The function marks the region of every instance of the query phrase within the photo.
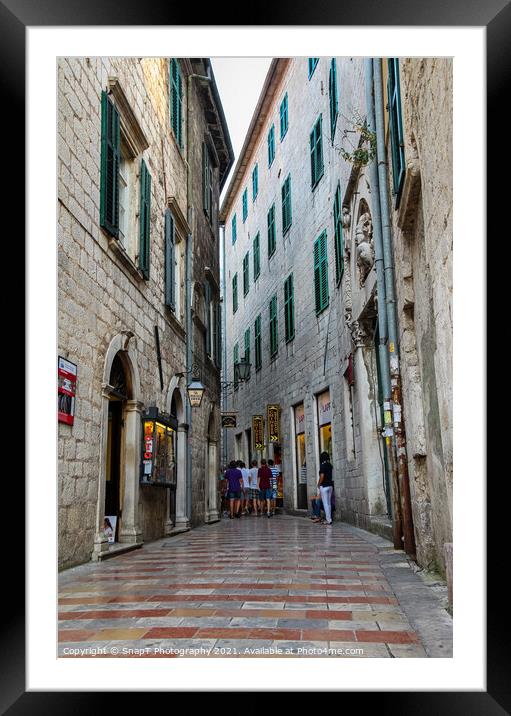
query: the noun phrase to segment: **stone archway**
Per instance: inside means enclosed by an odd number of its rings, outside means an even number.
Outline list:
[[[205,494],[205,519],[206,523],[213,523],[219,521],[220,518],[218,508],[218,440],[217,419],[217,413],[214,402],[210,407],[207,435],[206,457]]]
[[[142,532],[138,525],[138,501],[139,483],[141,414],[143,406],[140,400],[140,381],[132,332],[124,331],[113,338],[106,352],[103,373],[98,488],[95,537],[92,560],[100,559],[101,554],[108,552],[108,541],[103,529],[106,491],[106,483],[109,436],[108,432],[110,403],[115,398],[122,398],[122,436],[120,446],[120,463],[122,488],[122,502],[120,507],[122,518],[119,533],[119,542],[130,543],[142,543]],[[125,384],[122,395],[112,383],[112,369],[117,365],[121,365]]]
[[[187,530],[190,526],[190,519],[186,509],[187,446],[188,438],[188,426],[185,421],[186,417],[186,402],[187,398],[184,379],[182,376],[173,376],[170,382],[165,403],[165,411],[170,414],[174,414],[178,421],[176,453],[176,460],[177,468],[175,502],[175,521],[170,520],[170,494],[168,498],[168,517],[165,527],[166,534],[176,531]]]

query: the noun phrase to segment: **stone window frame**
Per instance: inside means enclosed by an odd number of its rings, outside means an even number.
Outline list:
[[[130,230],[127,234],[127,247],[120,240],[110,237],[109,246],[137,280],[143,281],[144,277],[137,265],[140,245],[139,228],[140,182],[140,166],[144,151],[148,149],[150,145],[138,120],[125,94],[118,77],[111,75],[108,79],[108,93],[115,105],[119,113],[120,131],[120,148],[122,160],[126,163],[129,196],[128,215],[127,220],[130,224]]]

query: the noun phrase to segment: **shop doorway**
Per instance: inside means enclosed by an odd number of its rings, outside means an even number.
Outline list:
[[[295,434],[295,459],[296,463],[295,467],[296,479],[296,508],[306,510],[308,506],[307,501],[307,472],[306,453],[305,430],[305,424],[304,403],[294,406]]]
[[[105,516],[104,528],[110,542],[117,542],[120,531],[120,525],[122,517],[123,491],[124,487],[123,468],[124,418],[125,403],[128,398],[128,391],[123,363],[118,353],[112,364],[110,379],[111,388],[108,407],[108,426],[106,472],[104,516]]]

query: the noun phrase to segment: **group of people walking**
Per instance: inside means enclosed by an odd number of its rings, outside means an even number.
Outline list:
[[[225,496],[229,503],[229,515],[230,519],[252,514],[259,516],[265,513],[269,519],[274,515],[277,497],[279,471],[272,460],[261,459],[260,468],[256,460],[252,461],[249,469],[243,461],[232,461],[224,474],[224,479],[226,483],[224,487]]]
[[[259,468],[256,460],[252,461],[249,469],[243,461],[231,461],[223,476],[224,481],[223,494],[229,505],[229,518],[232,519],[251,514],[258,516],[266,514],[269,519],[274,515],[277,497],[279,469],[275,465],[273,460],[262,459]],[[333,469],[328,452],[322,452],[320,456],[320,465],[317,494],[312,499],[313,521],[327,525],[332,525],[332,512],[335,508],[334,496]],[[321,508],[323,508],[325,518],[321,519]]]

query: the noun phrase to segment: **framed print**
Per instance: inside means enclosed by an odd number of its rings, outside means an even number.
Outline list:
[[[186,585],[178,589],[183,600],[174,608],[171,570],[180,569],[188,540],[204,539],[193,550],[213,549],[208,560],[234,568],[238,556],[221,545],[220,531],[229,529],[243,544],[253,523],[275,537],[280,524],[299,524],[296,546],[313,552],[316,539],[331,540],[306,518],[310,495],[307,488],[317,483],[322,453],[333,453],[334,483],[342,465],[354,464],[357,450],[369,435],[358,433],[358,396],[365,389],[371,401],[367,418],[386,431],[409,419],[405,412],[388,410],[375,385],[360,381],[361,370],[377,355],[379,334],[358,324],[352,332],[355,350],[335,353],[336,388],[326,381],[316,391],[301,390],[310,383],[306,370],[288,378],[296,382],[296,399],[285,404],[277,396],[285,366],[304,340],[297,312],[305,285],[288,279],[297,266],[274,262],[275,288],[266,297],[259,325],[256,312],[238,326],[243,309],[261,285],[270,257],[272,219],[268,217],[274,203],[276,257],[284,250],[289,252],[301,214],[295,193],[302,177],[281,159],[307,103],[300,108],[290,92],[274,97],[273,131],[260,136],[261,157],[231,194],[236,223],[226,209],[223,235],[229,250],[240,251],[235,301],[238,305],[238,318],[226,306],[231,306],[235,269],[224,278],[227,288],[221,300],[220,260],[215,264],[220,245],[211,226],[221,221],[220,176],[227,188],[237,172],[216,90],[211,89],[210,57],[273,57],[276,72],[286,73],[285,60],[298,57],[304,61],[303,87],[315,87],[325,100],[324,110],[303,131],[308,201],[318,201],[319,191],[328,183],[331,199],[324,225],[304,233],[303,241],[311,242],[308,258],[303,262],[310,274],[311,329],[322,324],[326,339],[308,338],[308,350],[313,354],[317,373],[325,372],[327,351],[332,350],[340,325],[326,324],[335,291],[349,270],[341,241],[354,236],[350,258],[353,278],[352,295],[370,295],[378,257],[362,200],[370,207],[371,193],[350,174],[336,202],[337,178],[330,176],[327,158],[339,118],[349,113],[342,82],[335,103],[336,53],[355,66],[357,58],[452,57],[455,85],[470,83],[460,66],[469,53],[460,43],[449,53],[448,31],[485,29],[488,106],[491,131],[502,124],[502,110],[496,120],[496,108],[508,79],[511,8],[502,1],[471,7],[441,3],[384,3],[376,9],[365,2],[342,7],[333,2],[318,10],[301,3],[273,8],[271,19],[257,16],[253,26],[221,25],[208,7],[199,26],[188,26],[189,13],[180,8],[174,16],[156,1],[144,7],[4,1],[0,5],[0,71],[11,118],[5,166],[9,167],[9,209],[12,204],[19,223],[25,215],[21,195],[25,180],[22,146],[27,147],[27,315],[28,319],[29,410],[27,410],[27,625],[20,601],[15,603],[4,638],[0,704],[3,712],[71,711],[79,701],[98,709],[101,695],[83,691],[136,690],[230,690],[221,659],[209,659],[199,679],[190,659],[98,659],[98,653],[79,661],[58,658],[57,627],[51,623],[58,603],[57,585],[42,595],[36,584],[45,575],[48,583],[57,582],[60,545],[54,543],[60,520],[60,534],[66,540],[66,566],[87,565],[99,585],[105,575],[123,579],[124,564],[134,591],[148,603],[134,609],[119,601],[119,610],[143,611],[118,628],[159,636],[151,621],[163,603],[168,624],[164,626],[168,649],[184,630],[202,630],[203,648],[215,646],[213,642],[227,625],[240,631],[266,629],[260,622],[264,595],[276,604],[272,636],[259,634],[260,642],[282,639],[278,629],[295,630],[287,642],[304,638],[298,622],[320,617],[306,614],[297,597],[307,603],[317,586],[297,587],[299,594],[287,594],[301,618],[280,614],[287,609],[276,598],[280,596],[277,578],[268,590],[259,582],[249,591],[254,598],[237,604],[244,583],[230,581],[232,607],[219,610],[214,606],[225,589],[206,580],[207,573],[194,576],[203,583],[187,594]],[[483,224],[480,203],[484,151],[478,138],[464,148],[455,142],[464,125],[485,128],[454,100],[454,165],[472,152],[475,240],[466,238],[472,272],[464,264],[460,277],[456,262],[463,239],[454,231],[454,291],[456,421],[469,391],[472,421],[455,436],[454,529],[467,528],[467,515],[473,516],[473,538],[482,535],[477,547],[468,540],[475,577],[457,591],[457,575],[467,572],[467,554],[454,550],[454,663],[442,658],[443,678],[437,675],[430,690],[424,675],[429,660],[399,662],[401,677],[392,658],[378,659],[364,682],[355,658],[343,660],[342,670],[330,659],[301,661],[297,659],[274,659],[279,683],[263,684],[258,690],[333,692],[328,697],[346,699],[347,694],[335,692],[355,691],[350,701],[361,697],[385,710],[406,713],[502,713],[511,709],[507,684],[510,662],[502,635],[501,615],[505,613],[502,590],[484,594],[483,516],[478,516],[485,497],[483,481],[484,429],[482,306],[485,305],[480,272]],[[59,58],[88,58],[95,71],[88,75],[76,61],[76,101],[62,72],[63,93],[72,114],[97,94],[97,109],[82,137],[82,128],[70,121],[78,139],[66,162],[57,165],[66,182],[73,183],[78,156],[94,135],[96,188],[89,196],[91,211],[98,214],[98,245],[91,243],[94,260],[55,252],[55,207],[65,203],[73,222],[58,227],[67,236],[93,234],[78,200],[63,201],[57,190],[41,202],[43,192],[56,186]],[[215,505],[219,467],[235,457],[246,461],[254,445],[257,450],[264,450],[264,417],[269,421],[269,444],[278,444],[283,478],[277,496],[293,507],[270,520],[243,514],[240,520],[223,520]],[[133,460],[144,444],[142,416],[145,405],[157,405],[162,415],[173,416],[172,467],[177,489],[149,488],[140,477],[143,461]],[[192,82],[197,81],[196,102],[207,102],[207,131],[203,131],[194,167],[198,178],[194,187],[198,210],[187,214],[185,157],[189,139],[186,100]],[[421,191],[399,173],[401,139],[396,102],[395,65],[385,64],[386,140],[396,142],[388,170],[398,193]],[[220,406],[214,399],[221,375],[229,381],[234,351],[226,353],[225,366],[221,365],[221,343],[235,325],[239,351],[255,366],[246,383],[231,400],[239,402]],[[165,60],[165,82],[150,63],[139,65],[141,75],[151,88],[144,99],[131,92],[121,76],[101,58],[145,57]],[[69,634],[86,645],[104,628],[102,621],[115,602],[106,602],[90,623],[80,628],[81,610],[70,589],[60,602]],[[200,355],[200,382],[207,386],[201,407],[191,407],[186,392],[191,364],[185,336],[196,334]],[[67,309],[66,296],[73,293],[78,269],[87,278],[80,288],[81,301],[93,300],[94,285],[102,283],[106,298],[94,318]],[[374,576],[394,599],[412,602],[402,567],[388,565]],[[364,640],[364,607],[351,630],[341,612],[328,604],[321,629],[357,633],[360,642]],[[473,628],[474,654],[470,666],[485,681],[485,688],[455,671],[456,660],[468,655],[456,652],[456,642],[466,649]],[[257,676],[265,659],[237,659],[229,662],[240,690],[255,690],[245,681],[252,668]],[[256,390],[266,369],[272,370],[274,393],[264,393],[245,421],[242,397]],[[51,420],[55,355],[71,356],[59,371],[63,421]],[[134,330],[125,324],[130,311],[138,311],[153,290],[161,303],[161,315],[145,314]],[[417,39],[418,55],[387,44],[390,32],[424,31]],[[156,560],[167,560],[164,575],[168,583],[141,570],[140,556],[153,552]],[[53,320],[59,275],[66,275],[67,288],[57,297],[67,344],[62,347]],[[425,340],[418,350],[442,363],[442,346],[425,329]],[[187,253],[191,236],[209,237],[207,261]],[[474,115],[484,111],[479,82],[485,69],[474,60]],[[498,141],[498,152],[488,151],[488,171],[503,165],[509,150],[506,142]],[[467,220],[466,192],[458,193],[455,174],[454,220]],[[160,115],[169,119],[163,150],[152,133]],[[200,492],[201,528],[190,520],[189,501]],[[247,229],[260,201],[263,219],[258,234]],[[374,485],[384,511],[388,492],[380,473]],[[197,616],[179,610],[209,610],[210,625],[198,626]],[[433,314],[418,305],[408,310],[409,321]],[[397,222],[409,228],[406,210],[393,203]],[[458,484],[473,497],[460,513]],[[92,464],[102,470],[103,486],[89,480]],[[100,270],[105,256],[115,262],[115,276]],[[77,417],[90,414],[91,425],[95,419],[102,429],[96,433]],[[46,124],[49,148],[37,133],[35,124]],[[44,90],[33,66],[48,76],[50,90]],[[504,520],[492,519],[492,536],[500,536]],[[397,641],[404,637],[382,619],[381,632],[392,632]],[[407,561],[409,544],[403,545],[393,562]],[[335,578],[350,603],[345,574]],[[190,551],[187,557],[197,570],[208,570]],[[490,204],[502,191],[505,183],[494,182]],[[265,193],[270,177],[275,177],[275,191],[271,197]],[[188,281],[188,272],[202,271],[204,280]],[[372,457],[379,470],[385,458],[377,449]],[[110,647],[123,639],[120,631],[111,633]],[[377,376],[382,366],[375,361],[367,375]],[[225,450],[220,431],[223,423],[229,434]],[[272,577],[288,568],[276,560]],[[336,513],[340,517],[345,506],[336,494]],[[72,552],[82,550],[85,556],[72,565]],[[109,559],[109,543],[123,555]],[[162,49],[162,37],[175,55],[173,59]],[[20,569],[20,551],[8,557]],[[159,325],[159,349],[154,344],[154,326]],[[346,527],[345,540],[360,544]],[[73,530],[82,530],[85,540],[72,538]],[[329,550],[319,558],[326,564],[333,558]],[[494,570],[488,571],[490,585],[498,582]],[[77,402],[78,412],[69,409],[68,397]],[[69,368],[80,364],[79,381]],[[425,412],[425,426],[438,406]],[[380,308],[373,302],[363,319]],[[115,313],[117,324],[109,324],[108,311]],[[301,32],[301,51],[292,39]],[[169,369],[179,351],[179,368]],[[337,422],[339,415],[351,415],[351,421]],[[43,308],[42,291],[52,294]],[[358,207],[348,224],[347,210]],[[100,92],[90,78],[101,78]],[[420,444],[412,455],[420,463]],[[198,440],[190,454],[187,441]],[[22,118],[26,109],[27,143]],[[150,251],[161,246],[157,261]],[[458,465],[469,465],[459,478]],[[416,612],[417,630],[424,615]],[[158,554],[156,539],[166,546]],[[340,612],[330,620],[327,609]],[[486,673],[476,669],[486,660]],[[53,218],[42,213],[50,205]],[[282,536],[281,550],[290,549]],[[474,39],[474,47],[482,46],[481,38]],[[346,153],[358,151],[357,142]],[[122,291],[123,281],[133,289]],[[101,362],[92,358],[102,351]],[[440,154],[435,160],[442,171]]]

